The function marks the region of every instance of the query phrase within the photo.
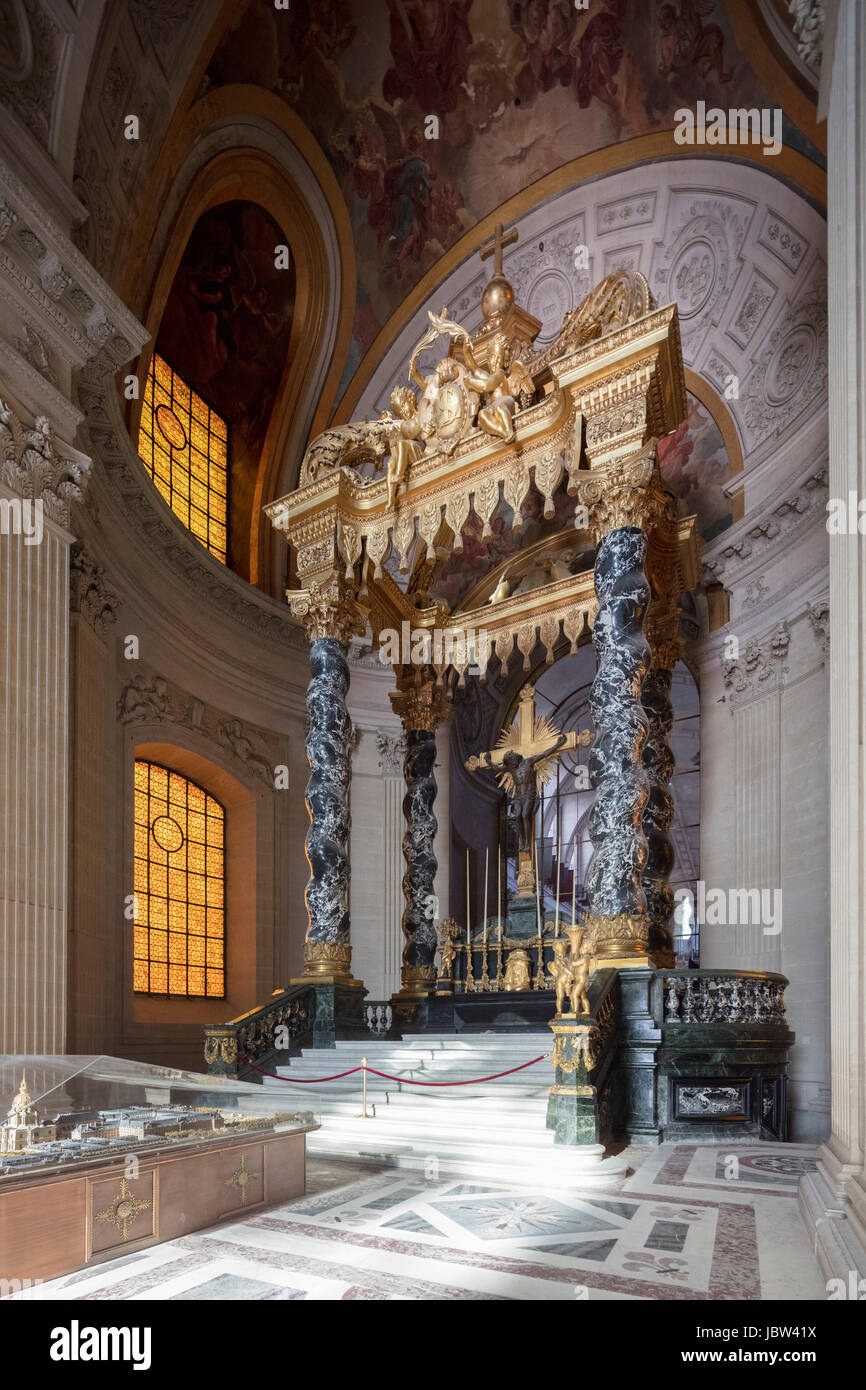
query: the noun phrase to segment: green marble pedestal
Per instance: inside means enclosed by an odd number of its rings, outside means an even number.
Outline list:
[[[598,1030],[591,1018],[563,1014],[548,1023],[554,1035],[553,1063],[556,1079],[550,1091],[547,1116],[547,1127],[554,1130],[555,1143],[569,1145],[598,1145],[599,1139],[597,1088],[588,1080],[595,1064],[594,1048]]]

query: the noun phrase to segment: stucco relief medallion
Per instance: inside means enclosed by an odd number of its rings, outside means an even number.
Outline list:
[[[781,343],[768,371],[765,390],[768,402],[772,405],[781,405],[791,399],[799,389],[808,375],[815,356],[817,341],[814,331],[809,325],[803,325],[787,335]]]
[[[680,317],[686,319],[699,313],[711,297],[715,288],[718,272],[718,264],[715,250],[709,241],[702,238],[688,244],[675,259],[669,283],[676,295]]]
[[[535,278],[528,291],[526,303],[529,313],[541,320],[542,324],[537,340],[538,345],[542,345],[555,338],[563,318],[574,306],[574,295],[572,286],[567,276],[561,270],[550,268]]]

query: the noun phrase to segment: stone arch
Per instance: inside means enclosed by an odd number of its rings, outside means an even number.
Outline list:
[[[125,283],[122,290],[151,333],[151,341],[138,359],[137,374],[144,381],[170,289],[193,231],[201,216],[223,204],[241,200],[256,204],[287,234],[297,286],[286,364],[271,410],[255,482],[244,516],[248,544],[239,551],[240,574],[267,592],[278,594],[283,586],[284,546],[262,515],[263,504],[293,488],[305,443],[327,414],[348,344],[355,279],[354,260],[346,210],[333,176],[304,126],[282,102],[256,88],[225,88],[200,101],[170,135],[149,180],[154,205],[161,209],[154,235],[142,246],[142,231],[136,228],[131,239],[147,269],[137,283]],[[133,440],[137,437],[139,406],[132,402],[128,421]]]

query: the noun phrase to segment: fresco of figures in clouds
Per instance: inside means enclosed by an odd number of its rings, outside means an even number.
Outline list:
[[[733,520],[731,502],[722,489],[731,477],[731,466],[721,432],[707,408],[691,393],[687,392],[687,417],[675,432],[659,442],[659,459],[663,480],[679,499],[681,515],[697,514],[699,531],[704,541],[709,541],[730,526]]]
[[[293,0],[288,11],[276,11],[270,0],[248,0],[211,60],[201,92],[229,83],[248,82],[264,86],[289,102],[318,138],[339,180],[353,222],[359,280],[351,370],[410,288],[467,229],[522,189],[571,160],[620,140],[673,126],[673,111],[700,99],[727,105],[773,105],[735,44],[722,0],[597,0],[581,11],[569,0],[381,0]],[[438,116],[439,139],[425,138],[425,116]]]

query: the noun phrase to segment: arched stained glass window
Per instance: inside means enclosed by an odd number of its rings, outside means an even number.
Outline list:
[[[199,541],[225,564],[227,559],[228,475],[228,439],[226,422],[209,407],[158,354],[153,354],[142,405],[138,442],[138,451],[156,486],[177,516]]]
[[[193,781],[159,764],[135,761],[134,889],[137,905],[134,932],[134,992],[177,997],[225,998],[225,812],[223,806]]]

